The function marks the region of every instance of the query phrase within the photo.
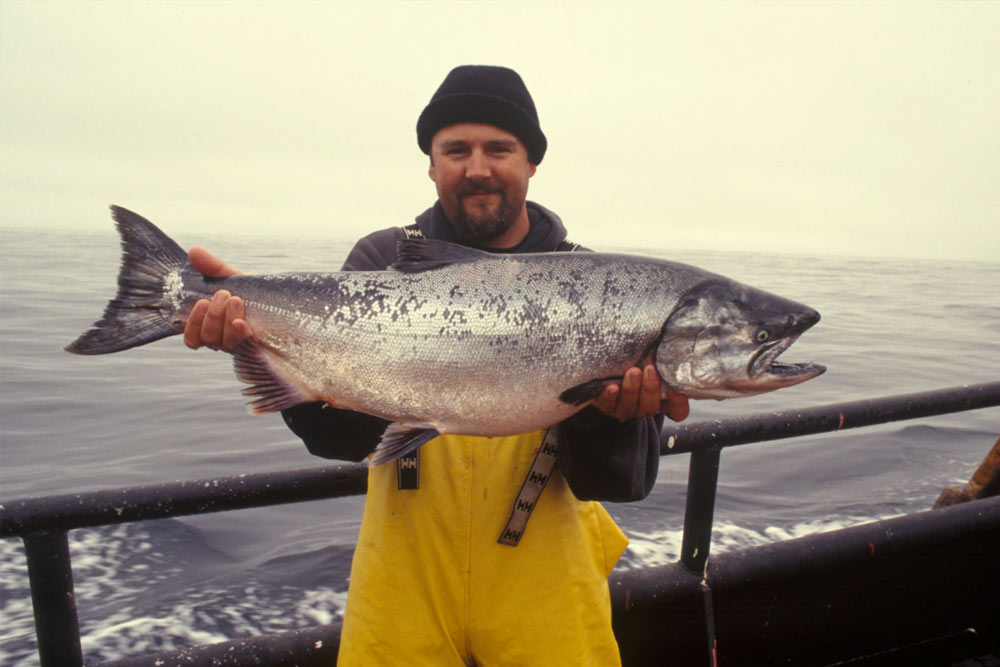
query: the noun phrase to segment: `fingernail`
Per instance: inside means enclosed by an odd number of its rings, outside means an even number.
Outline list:
[[[231,299],[228,304],[228,309],[231,314],[236,314],[239,310],[240,302],[235,299]]]

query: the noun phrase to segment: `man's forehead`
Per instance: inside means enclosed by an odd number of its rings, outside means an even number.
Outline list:
[[[432,140],[432,145],[442,145],[446,143],[475,143],[510,142],[518,145],[525,150],[523,143],[517,136],[497,126],[481,123],[458,123],[441,128],[434,136]]]

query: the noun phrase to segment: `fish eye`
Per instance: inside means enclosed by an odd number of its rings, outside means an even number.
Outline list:
[[[757,332],[756,336],[756,340],[761,343],[767,341],[769,337],[769,333],[766,329],[762,329]]]

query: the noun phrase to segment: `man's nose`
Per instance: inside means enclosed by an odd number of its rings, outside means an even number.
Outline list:
[[[489,163],[485,155],[482,151],[474,150],[470,155],[466,165],[466,177],[473,180],[477,180],[488,179],[491,174]]]

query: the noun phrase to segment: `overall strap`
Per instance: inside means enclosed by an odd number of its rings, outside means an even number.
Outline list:
[[[529,518],[557,463],[558,442],[557,435],[558,426],[552,426],[547,431],[515,501],[508,521],[501,533],[498,543],[509,546],[517,546],[525,530]]]
[[[414,450],[397,458],[397,488],[400,490],[415,490],[419,488],[419,460],[420,446]],[[417,223],[401,227],[407,239],[411,239],[415,238],[420,239],[425,238]]]

